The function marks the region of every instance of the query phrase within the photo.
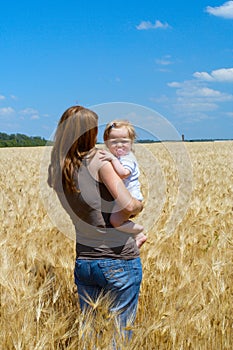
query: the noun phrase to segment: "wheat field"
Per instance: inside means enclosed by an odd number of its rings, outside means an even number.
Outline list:
[[[0,206],[1,210],[0,251],[0,290],[1,316],[0,349],[6,350],[112,349],[111,340],[114,335],[118,349],[160,349],[195,349],[220,350],[233,348],[233,142],[178,143],[158,143],[134,146],[141,170],[141,180],[145,201],[144,211],[135,219],[144,225],[148,238],[141,250],[141,256],[143,267],[143,278],[136,321],[133,329],[134,335],[130,343],[123,340],[114,322],[114,317],[107,312],[107,300],[100,300],[94,305],[96,313],[80,314],[73,278],[75,251],[72,228],[66,215],[53,215],[50,211],[57,206],[56,201],[41,179],[45,174],[41,169],[46,148],[0,148],[1,180]],[[59,217],[61,223],[54,223],[54,217]]]

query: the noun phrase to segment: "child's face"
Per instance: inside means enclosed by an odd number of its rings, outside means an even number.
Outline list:
[[[109,139],[105,142],[110,152],[116,156],[119,157],[123,156],[127,154],[131,151],[132,145],[132,141],[129,137],[129,135],[128,131],[126,127],[123,127],[119,128],[112,128],[109,135]]]

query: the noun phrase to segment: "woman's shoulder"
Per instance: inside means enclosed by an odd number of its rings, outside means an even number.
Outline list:
[[[97,148],[96,149],[95,156],[94,157],[95,161],[100,162],[101,163],[106,162],[108,161],[103,161],[102,157],[103,159],[103,157],[101,153],[101,149]]]
[[[100,151],[101,151],[100,149],[96,149],[95,155],[94,156],[91,160],[90,164],[88,165],[92,168],[95,168],[96,171],[99,171],[100,168],[107,164],[109,164],[109,161],[104,160],[102,159],[103,157]]]

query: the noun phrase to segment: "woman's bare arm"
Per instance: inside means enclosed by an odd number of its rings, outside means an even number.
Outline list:
[[[142,203],[135,199],[134,199],[126,188],[124,184],[113,168],[110,162],[106,163],[104,163],[104,164],[99,170],[99,174],[100,178],[107,188],[122,210],[129,215],[129,217],[132,215],[137,215],[143,208],[143,207]]]

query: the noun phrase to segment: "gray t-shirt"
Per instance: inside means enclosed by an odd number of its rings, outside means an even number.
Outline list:
[[[88,166],[93,159],[86,158],[79,169],[74,172],[74,181],[78,191],[74,193],[69,193],[66,191],[63,197],[63,205],[70,216],[75,226],[76,232],[76,250],[78,258],[104,258],[106,257],[122,259],[131,259],[139,256],[139,251],[132,235],[121,232],[112,227],[109,220],[115,202],[111,195],[104,184],[96,180],[91,174]],[[94,157],[97,168],[97,172],[100,167],[104,166],[104,161],[99,159],[99,152],[97,151]]]

